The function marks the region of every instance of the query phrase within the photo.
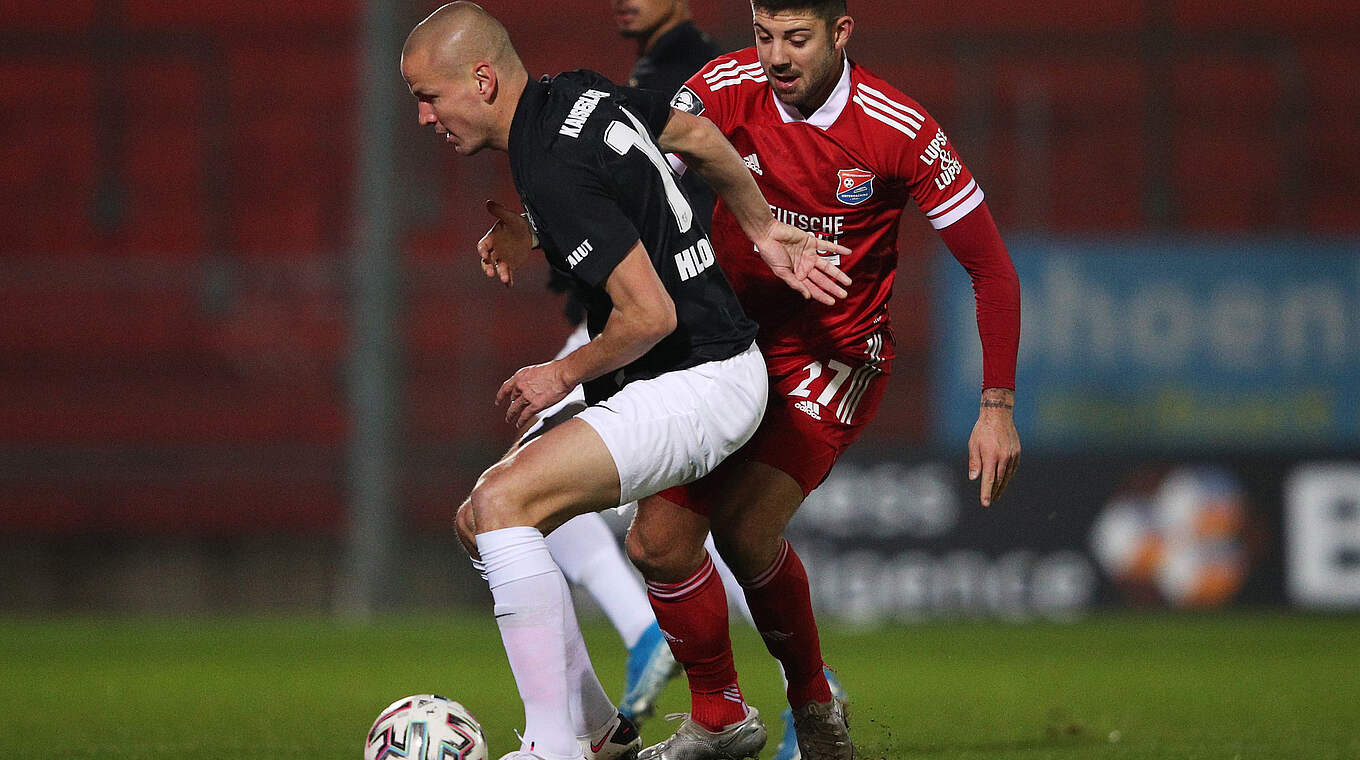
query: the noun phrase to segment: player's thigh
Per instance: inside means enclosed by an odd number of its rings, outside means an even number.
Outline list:
[[[625,545],[630,558],[649,580],[664,583],[677,583],[688,577],[701,565],[705,551],[704,544],[710,528],[708,519],[659,495],[640,499],[626,538]]]
[[[574,516],[616,506],[619,498],[619,477],[614,461],[599,434],[586,423],[573,418],[561,424],[508,455],[481,476],[471,498],[475,516],[475,530],[480,533],[507,527],[532,526],[547,532]]]

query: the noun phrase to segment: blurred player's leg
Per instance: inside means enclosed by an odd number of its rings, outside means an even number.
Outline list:
[[[614,535],[601,515],[590,513],[569,520],[547,536],[548,547],[567,580],[586,589],[597,602],[628,648],[632,648],[655,621],[647,601],[646,594],[631,565],[625,558]]]
[[[634,722],[649,716],[660,693],[679,669],[662,635],[642,585],[630,563],[626,560],[611,530],[599,514],[592,513],[573,518],[547,536],[548,548],[569,582],[585,588],[599,605],[618,632],[628,650],[624,691],[618,710]]]

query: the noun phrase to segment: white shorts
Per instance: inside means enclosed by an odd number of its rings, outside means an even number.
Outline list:
[[[588,407],[576,417],[586,422],[600,435],[615,462],[620,480],[620,504],[626,504],[674,486],[691,482],[704,476],[752,437],[765,411],[769,382],[763,357],[754,346],[733,357],[667,373],[648,380],[634,381],[603,402]]]

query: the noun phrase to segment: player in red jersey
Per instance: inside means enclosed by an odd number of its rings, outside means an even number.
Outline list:
[[[832,698],[825,679],[805,571],[781,532],[805,496],[825,478],[840,453],[859,436],[881,400],[894,353],[887,308],[896,273],[898,224],[908,202],[921,209],[974,280],[984,357],[981,410],[969,447],[969,477],[980,479],[980,502],[989,506],[1013,475],[1020,448],[1011,414],[1019,323],[1019,283],[979,187],[940,127],[919,104],[844,55],[854,25],[843,2],[756,0],[753,7],[756,47],[718,58],[689,81],[672,105],[709,117],[738,149],[780,219],[836,241],[853,250],[838,265],[855,280],[846,299],[833,308],[810,307],[777,291],[721,202],[715,210],[713,238],[721,263],[748,313],[762,326],[758,339],[771,376],[771,400],[759,432],[734,459],[702,481],[665,492],[641,505],[643,510],[691,511],[690,535],[632,536],[629,553],[644,572],[661,626],[690,676],[694,724],[641,756],[668,760],[697,745],[714,746],[750,718],[740,700],[717,582],[704,576],[708,557],[695,549],[710,521],[720,551],[746,588],[747,599],[768,647],[784,666],[799,744],[806,758],[852,758],[843,705]]]
[[[684,664],[691,687],[692,713],[672,738],[641,753],[642,760],[754,757],[766,739],[757,711],[744,704],[732,659],[725,595],[702,542],[710,525],[719,550],[743,584],[753,616],[770,652],[783,664],[800,752],[806,758],[853,758],[844,703],[833,698],[826,680],[806,573],[782,531],[807,494],[823,480],[842,451],[858,437],[880,403],[895,352],[887,308],[896,273],[898,224],[908,202],[920,208],[973,279],[984,364],[979,418],[969,442],[968,477],[980,481],[980,502],[987,507],[1000,495],[1016,469],[1020,447],[1012,416],[1019,323],[1019,283],[980,189],[940,127],[918,103],[848,58],[844,52],[854,27],[843,0],[753,0],[756,46],[712,61],[676,95],[672,106],[712,119],[741,154],[779,219],[850,247],[838,266],[853,278],[848,297],[830,309],[789,297],[763,268],[723,203],[715,208],[713,238],[719,260],[748,314],[762,327],[757,339],[770,371],[770,400],[761,426],[750,442],[707,478],[642,501],[638,513],[664,513],[666,532],[630,531],[627,551],[648,580],[649,597],[677,660]]]

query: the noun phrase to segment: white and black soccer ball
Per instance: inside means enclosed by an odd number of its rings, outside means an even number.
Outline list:
[[[482,727],[467,709],[457,702],[438,695],[424,694],[400,699],[388,706],[375,721],[367,735],[364,756],[367,760],[488,760],[488,744]]]

